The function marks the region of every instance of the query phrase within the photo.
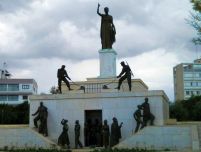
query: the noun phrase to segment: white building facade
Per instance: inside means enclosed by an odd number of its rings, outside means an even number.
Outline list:
[[[201,95],[201,59],[197,59],[192,63],[182,63],[178,65],[173,68],[174,85],[174,89],[175,101],[186,99],[190,98],[192,95]]]
[[[0,103],[13,104],[18,104],[28,100],[28,96],[31,95],[37,94],[37,91],[38,87],[36,81],[33,79],[0,79]]]

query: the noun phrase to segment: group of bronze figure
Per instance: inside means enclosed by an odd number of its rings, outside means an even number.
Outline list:
[[[99,123],[99,120],[97,119],[95,119],[94,123],[90,120],[88,120],[85,124],[84,128],[85,142],[85,146],[95,146],[99,147],[103,146],[106,148],[111,147],[119,143],[119,141],[121,137],[121,128],[123,124],[122,122],[120,125],[119,125],[116,117],[113,117],[113,121],[111,125],[111,129],[110,129],[106,119],[105,121],[104,119],[104,123]]]
[[[42,101],[41,103],[40,101],[40,105],[35,113],[31,115],[33,116],[37,115],[34,119],[34,124],[35,128],[38,128],[38,132],[44,135],[44,136],[48,136],[47,122],[48,112],[47,107],[44,106]],[[38,123],[36,122],[40,121],[40,125],[38,127]]]
[[[67,148],[70,148],[70,142],[68,134],[69,127],[67,123],[68,123],[68,120],[62,119],[61,124],[63,125],[63,129],[61,134],[60,135],[58,139],[58,145],[63,146],[61,147],[67,146]],[[77,120],[76,119],[74,128],[75,138],[75,148],[77,149],[79,145],[80,148],[84,147],[83,146],[80,140],[79,141],[80,133],[80,127],[81,129],[79,122],[79,120]]]
[[[113,18],[110,14],[109,16],[109,9],[110,8],[106,7],[104,9],[105,14],[101,14],[99,10],[100,4],[98,4],[97,13],[101,18],[100,36],[101,38],[102,49],[112,49],[112,45],[115,41],[116,30],[114,25],[113,22]],[[128,64],[126,66],[125,62],[122,61],[121,63],[122,69],[121,73],[116,77],[119,78],[118,88],[117,86],[116,89],[120,90],[121,85],[124,80],[127,79],[130,92],[132,87],[131,84],[131,76],[133,75],[131,70]],[[62,93],[61,86],[61,82],[64,81],[70,92],[71,89],[70,84],[68,80],[71,80],[67,73],[65,69],[65,65],[61,65],[63,66],[57,71],[58,85],[58,93]]]
[[[111,125],[111,129],[109,129],[109,126],[106,119],[103,124],[97,119],[93,122],[91,120],[87,120],[84,126],[85,146],[104,146],[105,148],[114,146],[114,145],[118,144],[121,137],[121,128],[123,124],[122,121],[120,125],[119,126],[118,121],[116,117],[113,117],[113,121]],[[134,132],[136,133],[138,130],[144,128],[150,120],[150,125],[154,125],[153,124],[155,118],[154,116],[150,111],[150,106],[148,102],[148,98],[145,98],[145,100],[142,104],[137,106],[138,109],[133,113],[133,116],[136,121],[136,127]],[[43,102],[40,102],[40,105],[37,110],[32,116],[38,115],[34,118],[34,124],[37,129],[38,127],[38,132],[44,135],[44,136],[48,136],[47,121],[48,112],[46,107],[43,104]],[[70,148],[70,143],[68,133],[69,128],[68,124],[68,120],[64,119],[62,119],[61,124],[63,125],[63,129],[62,132],[58,138],[58,145],[63,146],[67,146],[67,148]],[[79,148],[78,147],[82,148],[83,146],[80,140],[79,141],[81,127],[79,123],[79,120],[77,120],[76,119],[74,128],[75,142],[75,148]],[[40,125],[37,124],[38,121],[40,121]],[[143,114],[141,114],[141,109],[143,112]]]
[[[136,127],[134,132],[136,133],[139,129],[139,128],[141,129],[145,127],[146,125],[147,127],[147,124],[150,120],[150,125],[153,125],[154,124],[154,120],[155,118],[153,114],[152,114],[150,110],[150,106],[148,102],[148,98],[145,98],[145,102],[140,105],[137,106],[137,110],[133,113],[133,116],[136,121]],[[141,114],[141,109],[143,112],[143,114]]]
[[[111,134],[110,131],[108,123],[107,125],[107,120],[104,120],[104,124],[102,126],[99,122],[98,119],[96,119],[94,124],[91,123],[91,121],[87,121],[87,123],[85,123],[84,130],[85,142],[85,146],[90,146],[99,147],[103,145],[106,148],[110,146],[113,146],[119,143],[119,139],[121,138],[121,128],[123,123],[122,122],[119,126],[118,121],[114,116],[113,121],[113,122],[111,126]],[[58,144],[61,146],[67,146],[67,148],[70,148],[70,143],[68,134],[68,130],[69,128],[67,122],[69,121],[64,119],[60,122],[63,126],[63,130],[61,134],[58,139]],[[77,150],[78,146],[80,148],[84,147],[80,140],[79,138],[80,136],[80,129],[81,127],[79,123],[79,120],[77,120],[76,119],[74,128],[75,142],[75,147]]]
[[[85,146],[104,146],[105,148],[114,146],[114,145],[118,144],[121,137],[121,128],[123,123],[118,124],[118,120],[115,116],[111,125],[111,129],[110,130],[106,119],[103,124],[97,118],[94,123],[90,120],[87,120],[84,126]],[[112,46],[115,41],[116,30],[114,25],[112,16],[108,14],[109,12],[109,8],[105,6],[104,10],[105,14],[101,14],[99,11],[100,4],[98,4],[97,13],[101,18],[101,22],[100,35],[101,39],[102,49],[112,49]],[[142,104],[137,106],[137,110],[134,112],[133,116],[136,122],[135,134],[141,127],[141,129],[147,126],[148,120],[152,126],[155,118],[150,111],[150,107],[148,102],[148,98],[145,98],[145,102]],[[40,105],[37,110],[32,116],[38,115],[34,119],[34,124],[37,129],[38,127],[38,132],[44,135],[44,136],[48,136],[47,122],[48,112],[47,107],[44,106],[42,101]],[[131,84],[131,77],[133,74],[128,64],[122,61],[121,63],[122,69],[121,73],[116,77],[120,79],[119,80],[118,85],[116,89],[120,90],[121,85],[124,80],[127,79],[130,92],[132,87]],[[70,143],[68,133],[69,128],[68,124],[68,120],[62,119],[61,123],[63,127],[63,129],[58,139],[58,144],[61,146],[67,146],[67,148],[70,148]],[[62,94],[61,82],[64,81],[69,90],[72,90],[70,86],[69,80],[71,80],[67,73],[65,69],[65,65],[63,65],[57,70],[58,86],[58,92]],[[77,119],[74,126],[75,148],[82,148],[83,146],[80,140],[79,141],[81,127]],[[144,112],[141,115],[141,109]],[[37,124],[38,121],[40,121],[40,125]]]
[[[129,91],[131,91],[132,86],[131,79],[131,75],[133,75],[131,70],[128,64],[127,66],[123,60],[121,63],[120,63],[122,67],[122,69],[121,73],[116,77],[119,78],[118,86],[114,89],[116,89],[120,90],[121,85],[124,80],[127,79],[128,84],[129,88]],[[67,79],[71,80],[67,73],[65,69],[65,65],[62,65],[61,68],[59,68],[57,72],[58,84],[58,89],[59,93],[62,93],[61,86],[61,82],[64,81],[66,85],[70,92],[70,90],[72,90],[70,86],[70,84],[68,80]]]
[[[111,133],[110,131],[108,123],[107,125],[107,120],[104,120],[104,124],[103,125],[99,124],[98,120],[96,119],[95,125],[93,124],[89,121],[85,123],[84,130],[84,134],[86,138],[85,143],[86,146],[100,146],[102,145],[107,148],[108,147],[113,146],[119,143],[119,139],[121,138],[121,128],[123,123],[122,122],[119,126],[117,118],[113,117],[113,122],[111,125]],[[34,124],[35,128],[38,128],[38,131],[40,133],[45,136],[48,136],[47,123],[47,107],[44,106],[42,101],[41,103],[40,101],[40,105],[37,110],[32,116],[38,115],[34,118]],[[63,126],[63,128],[62,132],[58,138],[58,145],[63,146],[67,146],[67,148],[70,148],[70,143],[68,133],[69,128],[68,124],[68,120],[64,119],[62,119],[61,123]],[[79,123],[79,120],[77,120],[76,119],[74,128],[75,138],[75,148],[79,148],[78,147],[82,148],[83,146],[80,140],[79,141],[81,127]],[[40,123],[39,128],[38,126],[38,121],[40,121]]]

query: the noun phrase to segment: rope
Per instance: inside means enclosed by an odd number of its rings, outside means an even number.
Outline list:
[[[106,83],[98,83],[96,84],[108,85],[115,82],[116,79],[114,79],[110,82]],[[82,86],[83,85],[76,84],[74,81],[70,80],[74,85],[78,86]]]
[[[108,85],[115,82],[116,79],[113,79],[111,82],[107,83],[100,83],[98,84]]]
[[[79,85],[74,82],[75,81],[70,80],[73,84],[80,87],[81,86],[83,85]]]

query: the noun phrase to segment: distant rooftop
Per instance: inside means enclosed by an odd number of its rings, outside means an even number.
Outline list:
[[[21,83],[22,84],[33,83],[37,85],[36,81],[33,79],[0,79],[0,83],[3,84],[12,84]]]
[[[199,59],[194,60],[194,63],[198,63],[201,64],[201,58]]]

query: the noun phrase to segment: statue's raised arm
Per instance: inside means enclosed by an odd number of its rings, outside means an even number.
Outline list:
[[[113,18],[110,14],[109,16],[109,9],[110,8],[106,7],[104,9],[105,14],[101,14],[99,11],[100,5],[98,2],[97,13],[100,17],[101,15],[101,22],[100,35],[101,39],[102,49],[112,49],[112,45],[115,41],[116,30],[114,25],[113,22]]]
[[[97,14],[101,16],[103,15],[99,12],[100,4],[98,2],[97,13]]]

